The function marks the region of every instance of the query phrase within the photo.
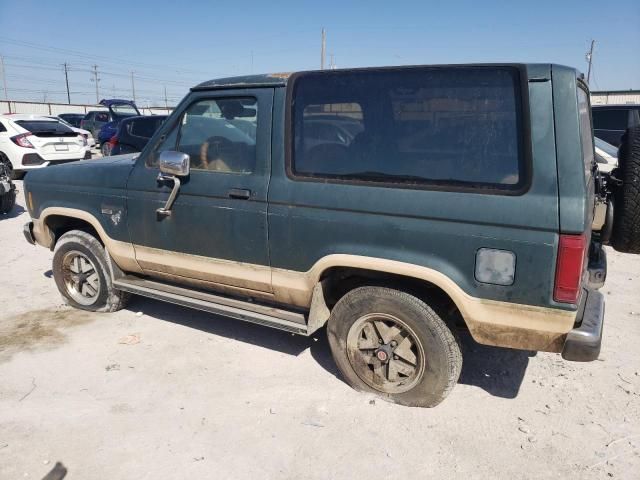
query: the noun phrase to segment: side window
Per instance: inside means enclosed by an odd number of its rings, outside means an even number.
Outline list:
[[[132,121],[129,130],[130,135],[146,138],[151,138],[155,132],[157,123],[154,119],[139,119]]]
[[[602,130],[624,130],[627,128],[628,120],[628,111],[623,109],[609,109],[595,108],[593,111],[593,125],[595,129]]]
[[[0,133],[5,132],[7,131],[3,123],[0,122]]]
[[[328,72],[304,74],[295,79],[293,87],[292,124],[293,140],[290,170],[293,176],[388,183],[457,185],[508,190],[517,190],[526,184],[524,164],[524,139],[521,108],[520,77],[517,70],[509,67],[484,68],[472,67],[424,68],[346,72]]]
[[[191,160],[190,169],[195,170],[213,171],[231,173],[250,173],[255,169],[256,159],[257,100],[251,97],[233,98],[222,98],[201,100],[190,105],[182,115],[178,123],[163,139],[150,157],[150,165],[157,165],[158,153],[167,150],[175,150],[188,154]]]
[[[591,111],[588,94],[582,88],[578,88],[578,106],[583,158],[585,166],[585,178],[588,178],[591,174],[591,170],[594,160],[594,150],[592,126],[590,111]]]

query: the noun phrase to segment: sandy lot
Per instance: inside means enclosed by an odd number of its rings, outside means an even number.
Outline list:
[[[51,276],[51,252],[25,243],[21,230],[28,217],[22,197],[11,215],[0,220],[0,479],[41,478],[60,460],[68,469],[67,479],[197,479],[202,478],[369,479],[448,478],[481,479],[559,478],[563,479],[640,478],[640,256],[621,255],[609,250],[609,279],[605,288],[607,307],[604,344],[599,361],[585,364],[564,362],[559,355],[498,349],[481,346],[464,336],[464,365],[461,380],[448,399],[436,409],[414,409],[389,404],[351,390],[335,372],[323,331],[310,339],[140,298],[135,299],[127,309],[113,314],[89,314],[64,307]]]

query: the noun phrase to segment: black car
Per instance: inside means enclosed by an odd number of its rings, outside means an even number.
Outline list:
[[[110,155],[115,155],[140,152],[168,116],[164,115],[153,115],[151,116],[137,116],[124,119],[120,122],[116,135],[108,142],[110,147]]]
[[[64,113],[59,115],[58,116],[58,117],[64,120],[68,123],[74,127],[78,128],[82,128],[80,126],[81,121],[85,118],[85,114],[71,113]]]
[[[620,140],[623,133],[629,128],[640,125],[640,105],[636,104],[627,104],[623,105],[606,105],[592,106],[592,111],[594,135],[608,143],[617,147],[620,145]]]

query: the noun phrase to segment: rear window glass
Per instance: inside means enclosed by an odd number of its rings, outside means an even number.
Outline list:
[[[153,118],[146,118],[140,119],[132,120],[129,128],[129,133],[134,136],[137,136],[147,138],[151,138],[155,132],[159,127],[164,119],[164,118],[159,119]]]
[[[15,122],[21,127],[33,133],[42,133],[44,132],[49,133],[62,134],[73,133],[73,130],[62,123],[58,121],[50,120],[52,121],[44,120],[19,120]]]
[[[627,128],[628,120],[628,110],[620,109],[607,109],[595,108],[593,111],[593,123],[594,129],[605,130],[624,130]]]
[[[294,176],[393,183],[404,183],[484,186],[503,189],[518,189],[524,184],[521,115],[518,70],[511,68],[456,67],[452,68],[423,68],[392,70],[371,70],[302,74],[294,83],[292,114],[292,157],[291,170]]]
[[[95,121],[100,122],[108,122],[110,121],[109,116],[109,114],[105,112],[97,112],[95,115]]]

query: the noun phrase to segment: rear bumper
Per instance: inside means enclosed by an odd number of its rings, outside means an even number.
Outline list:
[[[568,332],[562,352],[562,356],[565,360],[585,362],[596,360],[599,355],[601,347],[603,329],[605,305],[604,296],[599,292],[595,290],[588,290],[585,305],[582,316],[582,320],[579,326]]]

